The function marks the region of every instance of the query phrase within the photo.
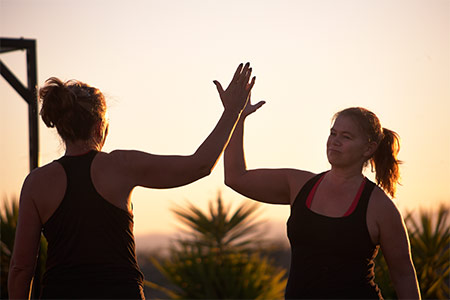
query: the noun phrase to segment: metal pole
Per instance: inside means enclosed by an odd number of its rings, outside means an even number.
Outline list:
[[[38,111],[37,78],[37,70],[36,47],[36,41],[32,40],[27,48],[26,56],[27,62],[27,73],[29,96],[30,98],[28,102],[29,104],[28,110],[29,118],[29,139],[30,171],[38,167],[38,153],[39,149],[38,138]],[[39,250],[33,283],[31,299],[39,299],[41,290],[41,254],[42,249],[40,247]]]
[[[30,45],[27,49],[26,55],[27,57],[27,66],[28,88],[30,92],[29,94],[30,98],[28,102],[29,104],[29,123],[30,163],[30,171],[38,167],[38,154],[39,150],[38,137],[38,120],[37,77],[37,70],[36,47],[36,40],[30,41]]]

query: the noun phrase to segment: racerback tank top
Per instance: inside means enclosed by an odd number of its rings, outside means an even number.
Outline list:
[[[130,293],[124,298],[132,298],[139,293],[139,289],[143,284],[143,276],[138,266],[135,253],[135,243],[133,233],[133,216],[128,212],[117,207],[106,200],[97,192],[92,182],[90,173],[92,161],[98,152],[92,151],[84,155],[78,156],[65,156],[56,161],[63,166],[67,179],[67,185],[65,195],[61,203],[49,220],[43,225],[43,232],[48,242],[46,269],[43,279],[43,295],[55,295],[52,291],[61,290],[61,287],[67,286],[64,298],[78,298],[78,295],[89,298],[94,298],[93,295],[99,294],[107,298],[115,298],[119,297],[118,293],[109,295],[107,286],[135,285],[135,292]],[[68,291],[71,287],[76,294],[70,295]]]
[[[359,200],[355,201],[353,207],[344,217],[330,217],[316,213],[309,209],[307,205],[307,199],[316,184],[324,174],[324,172],[312,178],[302,187],[291,208],[291,213],[287,223],[287,232],[291,247],[291,266],[285,295],[286,299],[383,299],[377,285],[374,282],[374,259],[378,251],[378,247],[372,244],[366,222],[366,214],[369,200],[375,184],[366,178]]]

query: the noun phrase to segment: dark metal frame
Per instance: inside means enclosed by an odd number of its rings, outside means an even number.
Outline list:
[[[37,70],[36,47],[36,40],[24,39],[0,38],[0,54],[3,53],[20,50],[26,50],[27,70],[27,86],[25,87],[0,59],[0,73],[5,79],[28,104],[29,128],[29,143],[30,171],[38,167],[38,154],[39,150],[38,137],[38,124],[37,85]]]
[[[38,154],[39,150],[38,137],[38,126],[37,79],[37,69],[36,46],[36,40],[26,39],[0,38],[0,54],[20,50],[26,50],[27,72],[27,86],[25,87],[22,83],[0,59],[0,73],[5,79],[28,104],[29,128],[29,157],[30,171],[38,167]],[[40,290],[40,273],[39,258],[37,262],[31,297],[35,299],[39,298]]]

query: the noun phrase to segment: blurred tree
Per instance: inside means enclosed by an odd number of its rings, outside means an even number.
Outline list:
[[[172,210],[180,222],[189,227],[188,238],[178,239],[171,248],[169,258],[160,263],[156,259],[152,260],[155,265],[177,288],[166,293],[170,298],[200,299],[283,299],[286,282],[285,270],[274,266],[267,256],[263,256],[256,250],[263,242],[259,228],[261,222],[256,222],[258,203],[242,203],[232,214],[229,206],[225,208],[219,195],[215,208],[210,201],[209,216],[191,204],[185,209],[179,207]],[[162,288],[148,282],[146,284],[155,288]]]
[[[216,208],[211,201],[209,204],[209,216],[205,214],[192,204],[188,203],[187,208],[177,207],[171,210],[175,214],[178,220],[189,229],[183,231],[192,237],[185,242],[197,245],[201,245],[208,248],[217,248],[218,251],[223,251],[232,248],[240,248],[260,243],[263,241],[260,237],[260,229],[261,221],[256,221],[257,215],[255,215],[260,206],[258,202],[246,202],[240,205],[230,217],[231,211],[230,206],[224,207],[220,196],[218,196]]]
[[[17,224],[18,216],[18,202],[16,197],[14,197],[10,200],[4,198],[3,206],[2,210],[0,214],[0,220],[1,258],[1,299],[8,299],[7,282],[9,271],[9,266],[13,248],[16,228]]]

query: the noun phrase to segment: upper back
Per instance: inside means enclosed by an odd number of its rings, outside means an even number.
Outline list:
[[[136,264],[134,250],[135,246],[133,235],[133,216],[128,212],[123,210],[106,200],[98,193],[91,177],[91,167],[93,159],[97,154],[96,150],[80,156],[64,156],[56,162],[62,166],[66,184],[63,198],[53,213],[46,221],[43,226],[43,232],[48,242],[48,252],[46,281],[54,283],[64,280],[99,280],[97,275],[105,270],[116,272],[120,269],[124,272],[129,272],[129,276],[136,278],[140,277]],[[101,266],[97,271],[94,266]],[[93,275],[90,279],[84,277]],[[61,190],[59,185],[56,190]]]
[[[27,179],[31,194],[42,223],[44,225],[61,204],[67,189],[67,175],[61,162],[65,161],[69,168],[78,167],[80,163],[85,155],[80,156],[65,156],[33,171]],[[95,154],[88,163],[86,172],[78,175],[90,180],[95,191],[107,201],[119,208],[125,211],[131,212],[131,204],[129,198],[131,190],[119,177],[120,172],[115,165],[113,158],[109,154],[101,152],[90,152]]]

